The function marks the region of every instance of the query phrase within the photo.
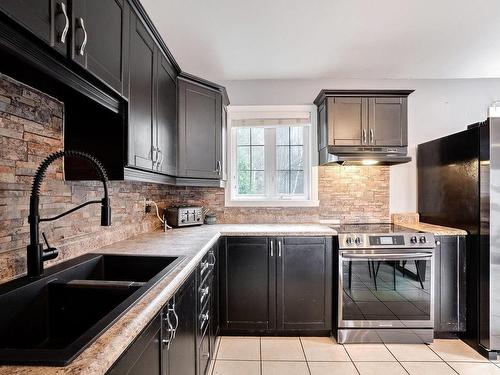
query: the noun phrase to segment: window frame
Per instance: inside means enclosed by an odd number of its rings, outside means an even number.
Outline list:
[[[225,194],[225,206],[268,207],[314,207],[319,206],[317,183],[317,173],[316,106],[304,105],[306,106],[228,106],[227,132],[228,170],[228,182]],[[276,194],[276,174],[271,172],[276,165],[276,132],[266,130],[277,126],[265,125],[261,126],[266,129],[265,134],[265,176],[266,192],[275,193],[274,195],[239,195],[237,191],[237,162],[236,128],[245,126],[233,126],[233,119],[284,118],[300,118],[304,116],[304,112],[308,112],[311,120],[310,124],[297,126],[304,126],[304,140],[303,144],[304,166],[304,194],[296,196],[282,195]]]

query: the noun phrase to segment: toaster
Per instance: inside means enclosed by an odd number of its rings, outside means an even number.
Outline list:
[[[198,225],[203,225],[203,207],[197,206],[181,206],[179,207],[172,207],[167,209],[166,212],[167,223],[172,226],[176,227],[180,227]]]

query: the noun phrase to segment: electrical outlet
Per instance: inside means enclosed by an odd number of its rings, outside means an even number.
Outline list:
[[[150,213],[151,211],[151,203],[150,199],[146,198],[144,200],[144,212],[146,213]]]

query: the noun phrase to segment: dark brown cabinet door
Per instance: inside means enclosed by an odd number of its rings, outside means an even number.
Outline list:
[[[62,54],[66,54],[69,37],[70,17],[68,5],[66,0],[2,0],[0,3],[0,10],[7,14],[7,15],[39,38]]]
[[[317,142],[318,140],[318,150],[322,150],[328,146],[328,129],[326,105],[324,101],[318,108],[318,127],[317,131],[318,137]]]
[[[156,170],[162,173],[174,176],[177,171],[177,94],[176,73],[174,68],[167,58],[160,52],[158,56],[157,75],[156,79],[157,91],[156,104],[157,112],[156,117],[157,147],[159,156],[156,165]]]
[[[357,146],[366,144],[368,135],[368,99],[359,97],[333,97],[327,99],[328,117],[328,135],[329,145],[338,146]]]
[[[407,146],[407,99],[402,97],[386,97],[382,98],[369,98],[369,127],[368,142],[370,145],[383,146]]]
[[[174,296],[176,319],[172,311],[170,314],[170,321],[177,326],[175,336],[172,340],[169,348],[166,353],[164,351],[164,367],[163,375],[174,375],[178,374],[187,375],[196,375],[196,325],[197,321],[196,310],[196,278],[194,272]],[[168,312],[164,311],[164,315]]]
[[[157,316],[147,327],[107,373],[110,375],[161,375],[161,317]]]
[[[72,21],[73,39],[71,57],[75,61],[121,94],[124,89],[124,71],[125,59],[129,56],[126,52],[126,38],[129,25],[128,6],[124,0],[73,0],[73,14]]]
[[[331,330],[332,306],[332,239],[328,237],[287,237],[276,239],[277,251],[277,330]]]
[[[276,264],[276,249],[272,249],[268,237],[230,237],[226,239],[226,245],[220,249],[221,305],[221,331],[267,331],[275,328],[276,282],[275,276]]]
[[[220,179],[222,174],[222,97],[221,93],[184,80],[179,80],[179,146],[178,175],[182,177]]]
[[[154,96],[155,62],[157,51],[153,40],[137,17],[131,14],[130,25],[131,23],[130,38],[130,91],[129,95],[128,164],[132,166],[149,170],[153,170],[157,156],[155,145],[156,145],[156,135],[153,130],[156,125]]]

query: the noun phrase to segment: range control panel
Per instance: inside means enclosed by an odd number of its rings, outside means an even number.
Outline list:
[[[167,219],[167,223],[172,226],[179,227],[197,225],[203,224],[203,207],[177,207],[173,208],[168,208],[166,214]]]
[[[339,235],[339,246],[341,249],[358,248],[364,249],[369,248],[435,248],[435,239],[433,233],[415,233],[381,234],[373,234],[361,233],[357,234],[353,233],[343,233]]]

